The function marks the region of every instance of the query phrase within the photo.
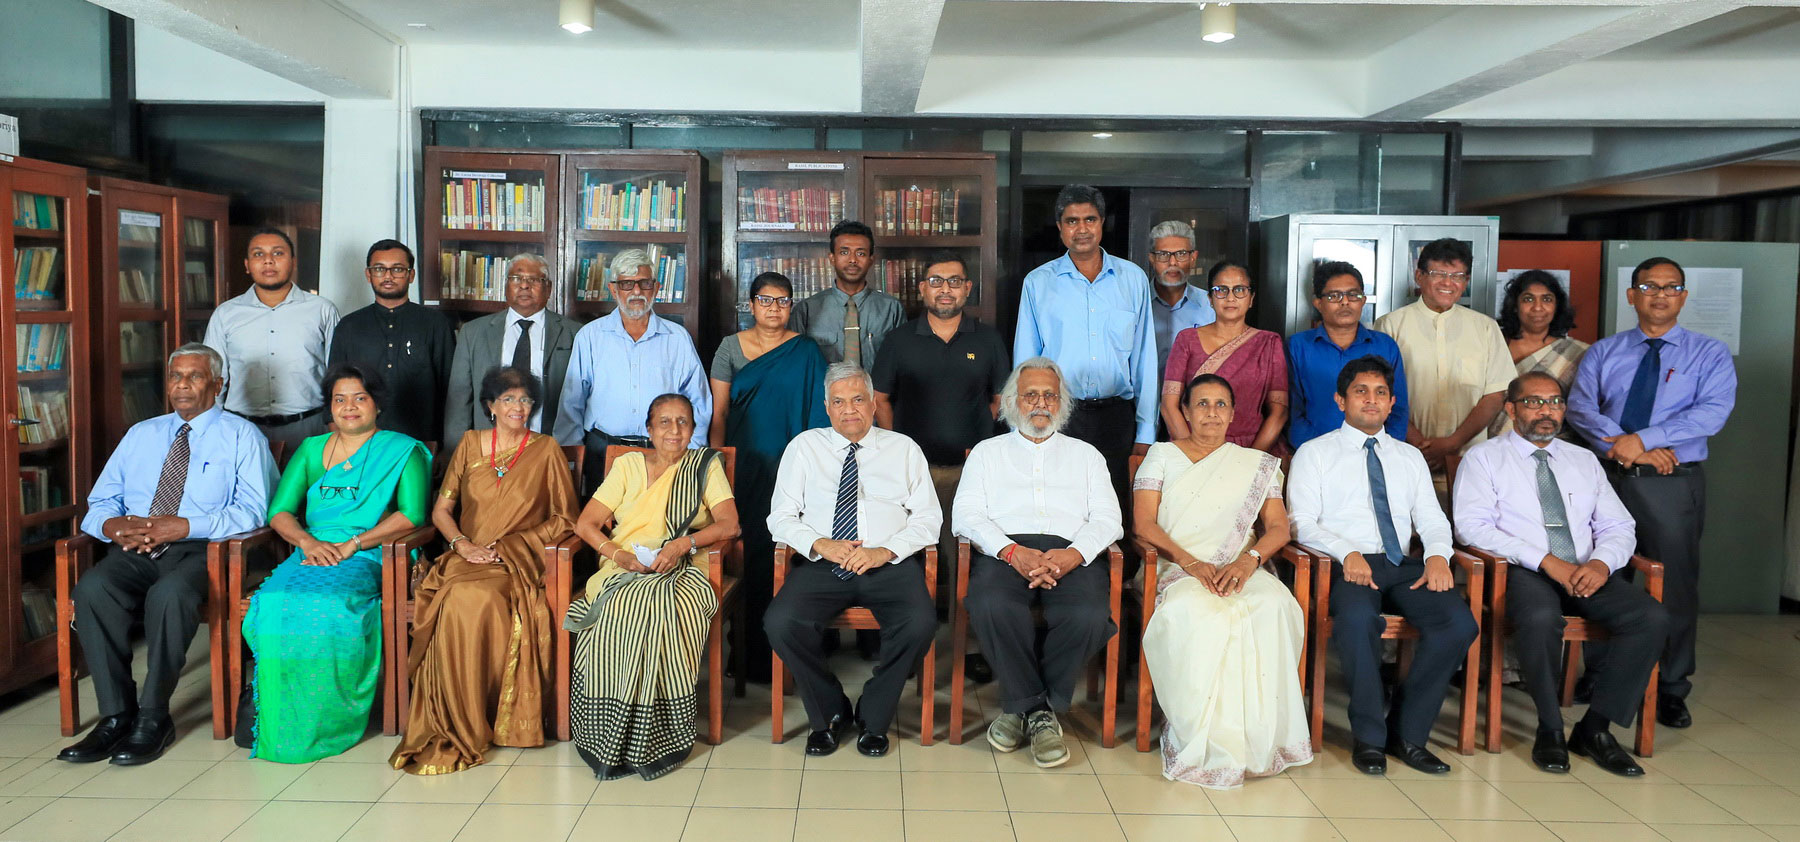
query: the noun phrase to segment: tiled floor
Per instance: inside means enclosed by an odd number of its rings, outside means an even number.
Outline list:
[[[1138,754],[1129,743],[1129,711],[1122,712],[1120,747],[1103,750],[1094,739],[1093,716],[1079,712],[1069,730],[1081,738],[1064,768],[1038,771],[1023,754],[998,755],[985,746],[974,714],[963,746],[916,744],[918,705],[911,694],[893,754],[868,760],[847,749],[823,760],[804,757],[800,704],[790,704],[788,742],[769,743],[766,691],[732,703],[724,745],[699,748],[685,767],[658,781],[597,784],[568,745],[499,752],[489,766],[438,779],[406,776],[384,765],[395,739],[372,736],[345,755],[300,768],[250,760],[230,743],[210,740],[204,669],[190,669],[176,703],[184,735],[165,758],[146,768],[73,765],[51,759],[61,745],[54,691],[25,698],[0,713],[0,840],[282,840],[704,840],[1081,840],[1434,840],[1481,842],[1800,839],[1800,640],[1800,618],[1717,617],[1703,622],[1702,677],[1692,699],[1696,725],[1687,731],[1661,730],[1644,779],[1617,779],[1579,759],[1567,777],[1541,774],[1527,761],[1528,702],[1520,690],[1508,690],[1507,750],[1461,757],[1445,746],[1453,720],[1448,705],[1436,739],[1453,773],[1432,778],[1398,767],[1384,780],[1351,771],[1343,745],[1341,700],[1329,706],[1326,750],[1313,764],[1232,792],[1213,792],[1161,780],[1157,754]],[[946,720],[948,695],[940,681],[939,731]],[[994,701],[991,686],[973,697],[977,705]],[[843,661],[846,671],[862,669],[853,656]]]

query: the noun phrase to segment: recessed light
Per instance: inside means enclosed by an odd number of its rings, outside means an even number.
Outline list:
[[[1091,136],[1097,139],[1107,139],[1113,137],[1113,134],[1109,132],[1094,132]]]
[[[579,35],[591,31],[595,15],[595,0],[561,0],[559,7],[559,25],[568,32]]]
[[[428,30],[432,28],[429,23],[416,22],[411,23],[407,23],[406,27],[415,29]]]
[[[1236,9],[1229,3],[1208,3],[1201,6],[1202,39],[1211,43],[1221,43],[1231,40],[1235,37]]]

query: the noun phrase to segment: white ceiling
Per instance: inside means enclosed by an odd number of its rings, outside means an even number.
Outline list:
[[[557,28],[558,0],[335,0],[409,44],[517,46],[578,46],[598,50],[693,46],[819,51],[854,50],[858,35],[859,7],[855,0],[596,0],[595,31],[577,37]],[[429,25],[427,29],[414,28],[415,22]]]

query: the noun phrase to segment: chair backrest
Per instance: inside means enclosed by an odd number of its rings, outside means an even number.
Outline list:
[[[582,482],[582,472],[586,449],[584,444],[562,445],[561,447],[566,461],[570,469],[575,488],[580,489]]]
[[[268,443],[272,457],[278,471],[284,470],[287,459],[287,442],[282,440],[269,440]]]
[[[616,459],[630,452],[649,453],[651,449],[618,445],[609,445],[606,452],[604,466],[604,472],[609,474]],[[724,461],[724,468],[729,482],[735,487],[735,476],[736,454],[735,447],[726,446],[712,449],[719,451]]]

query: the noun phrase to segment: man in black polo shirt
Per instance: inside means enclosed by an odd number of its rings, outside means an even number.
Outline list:
[[[926,457],[944,514],[939,550],[941,559],[955,560],[956,540],[951,530],[950,511],[967,450],[994,434],[1000,393],[1010,373],[1009,349],[997,330],[964,313],[973,284],[963,259],[954,253],[933,255],[917,288],[926,310],[917,318],[890,330],[880,347],[871,374],[875,392],[877,425],[908,435],[917,442]],[[939,593],[947,601],[954,598],[954,561],[939,564]],[[972,656],[971,670],[979,681],[992,678],[984,663]]]

